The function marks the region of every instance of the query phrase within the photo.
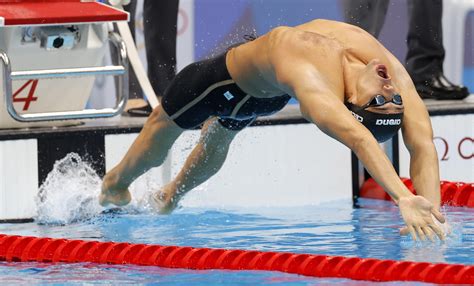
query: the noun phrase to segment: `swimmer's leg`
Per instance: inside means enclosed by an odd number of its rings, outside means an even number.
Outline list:
[[[189,191],[206,181],[220,170],[227,156],[230,144],[239,131],[231,130],[224,127],[219,123],[217,118],[212,118],[207,120],[201,132],[200,140],[187,159],[183,167],[175,179],[165,186],[153,196],[154,204],[160,213],[169,213],[174,209],[181,198]]]
[[[142,130],[124,157],[119,164],[106,174],[103,180],[102,189],[99,199],[99,203],[103,206],[111,205],[122,206],[127,204],[131,201],[131,196],[128,190],[129,185],[137,178],[150,169],[161,165],[166,158],[168,151],[179,136],[184,130],[182,129],[172,121],[161,106],[156,107],[148,119]]]

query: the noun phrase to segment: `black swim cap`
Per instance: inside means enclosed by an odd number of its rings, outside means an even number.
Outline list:
[[[395,136],[402,125],[403,119],[403,113],[391,114],[382,114],[369,111],[366,110],[367,107],[361,107],[348,102],[347,101],[346,105],[348,109],[352,112],[353,116],[367,128],[371,132],[378,142],[382,143],[390,139]]]

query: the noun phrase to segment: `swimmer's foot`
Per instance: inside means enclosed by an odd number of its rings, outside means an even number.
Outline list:
[[[99,196],[99,204],[104,207],[107,207],[111,205],[114,205],[118,207],[121,207],[129,204],[132,199],[132,195],[131,197],[129,190],[125,190],[125,191],[118,192],[106,191],[102,191]]]
[[[102,190],[99,196],[99,203],[104,207],[109,207],[107,206],[114,205],[120,207],[120,206],[124,206],[130,203],[131,199],[131,195],[129,191],[127,190],[123,190],[119,192],[115,191],[107,190]]]
[[[154,210],[160,214],[168,214],[172,212],[177,206],[178,201],[179,199],[171,194],[174,193],[172,189],[171,184],[169,184],[159,191],[150,195],[150,200],[149,198],[150,205]]]
[[[131,195],[128,189],[117,189],[115,190],[109,187],[109,184],[107,183],[107,179],[104,178],[104,179],[101,192],[99,196],[99,204],[105,207],[112,205],[120,207],[120,206],[124,206],[130,203],[131,199]]]
[[[173,203],[173,198],[168,196],[168,195],[161,191],[158,192],[150,195],[150,205],[153,209],[155,211],[160,214],[169,214],[176,208],[177,204]]]

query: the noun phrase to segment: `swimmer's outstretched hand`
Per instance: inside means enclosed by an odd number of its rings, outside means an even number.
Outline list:
[[[430,240],[434,241],[436,236],[438,236],[440,240],[444,240],[445,236],[443,232],[433,219],[434,218],[441,223],[445,223],[445,219],[441,213],[428,200],[421,196],[412,196],[410,197],[404,197],[399,200],[399,206],[401,214],[407,226],[400,230],[401,235],[411,234],[413,240],[417,240],[418,237],[421,240],[426,240],[427,236]]]
[[[124,206],[130,203],[131,199],[131,195],[128,189],[114,189],[110,188],[106,178],[104,178],[104,179],[99,197],[99,204],[105,207],[112,205],[119,206],[117,207]]]

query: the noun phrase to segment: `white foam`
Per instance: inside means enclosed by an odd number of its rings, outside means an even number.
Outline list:
[[[48,175],[45,181],[40,188],[38,196],[36,199],[37,209],[37,214],[35,218],[39,223],[58,224],[67,224],[72,222],[89,218],[99,213],[102,209],[98,202],[97,198],[100,191],[101,180],[94,170],[86,163],[81,158],[78,154],[71,153],[64,158],[56,162],[53,169]]]
[[[100,214],[105,209],[98,202],[98,196],[100,192],[102,180],[88,163],[82,160],[78,154],[74,153],[70,153],[64,158],[56,162],[53,168],[40,188],[36,200],[36,214],[35,219],[38,223],[49,224],[68,224],[89,219]],[[158,190],[162,187],[156,183],[156,170],[151,170],[139,178],[129,187],[132,194],[132,202],[127,206],[122,209],[129,213],[149,213],[153,211],[148,202],[150,193]]]

